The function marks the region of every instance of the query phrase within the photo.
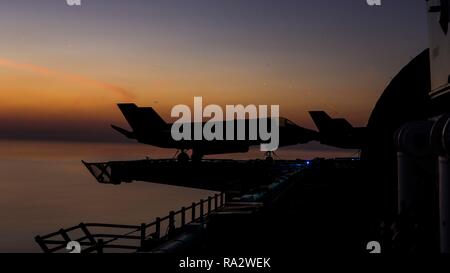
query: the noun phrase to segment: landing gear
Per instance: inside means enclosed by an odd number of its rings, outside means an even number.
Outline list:
[[[203,153],[193,150],[191,157],[190,157],[185,149],[178,150],[174,157],[176,156],[178,162],[182,163],[186,163],[190,161],[195,162],[201,162],[202,159],[204,155],[203,154]]]
[[[186,151],[186,150],[183,149],[179,151],[177,157],[176,157],[178,162],[182,163],[186,163],[190,161],[195,162],[200,162],[202,159],[203,158],[203,154],[197,151],[193,150],[191,157],[190,158]]]
[[[190,159],[188,154],[187,154],[185,150],[183,150],[178,154],[177,159],[177,161],[181,163],[184,163],[189,162],[189,158]]]
[[[266,162],[271,163],[275,160],[273,158],[274,152],[270,151],[269,151],[265,153],[265,158]]]
[[[191,160],[194,162],[200,162],[202,160],[203,156],[203,154],[197,151],[193,150],[192,157],[191,155]]]

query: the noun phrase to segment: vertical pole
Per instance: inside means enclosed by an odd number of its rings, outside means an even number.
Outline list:
[[[97,244],[97,253],[101,254],[105,251],[103,251],[104,246],[104,242],[103,239],[98,239]]]
[[[191,208],[192,214],[191,212],[192,220],[191,218],[192,222],[195,222],[196,218],[195,212],[196,210],[196,203],[192,203],[192,210]]]
[[[155,227],[155,239],[160,239],[161,231],[161,221],[160,217],[158,217],[156,218]]]
[[[169,216],[169,222],[168,231],[168,235],[171,236],[175,230],[175,215],[174,211],[170,211]]]
[[[397,152],[398,178],[398,202],[397,206],[399,214],[407,210],[411,209],[411,207],[414,202],[414,187],[417,183],[416,182],[418,178],[414,175],[414,163],[412,158],[402,152]]]
[[[439,159],[439,206],[440,228],[440,248],[442,254],[450,254],[450,207],[449,201],[450,195],[450,167],[449,158],[441,156]]]
[[[215,194],[214,199],[214,210],[217,210],[218,204],[218,199],[219,195],[217,194]]]
[[[181,212],[181,226],[184,226],[186,223],[186,217],[185,219],[186,215],[186,208],[184,207],[182,207]]]
[[[144,248],[144,246],[146,238],[146,224],[144,223],[142,223],[140,229],[140,234],[141,248]]]
[[[210,195],[208,198],[208,214],[212,213],[211,212],[212,199]]]
[[[223,207],[224,205],[224,196],[225,198],[224,194],[225,196],[224,192],[221,192],[220,197],[220,207]]]
[[[203,224],[204,220],[204,216],[203,218],[204,214],[203,216],[204,212],[204,201],[202,198],[200,201],[200,220]]]

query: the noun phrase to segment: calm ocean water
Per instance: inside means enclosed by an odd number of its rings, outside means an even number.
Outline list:
[[[141,159],[146,157],[155,158],[172,158],[176,150],[165,150],[143,145],[122,143],[74,143],[52,142],[10,141],[2,140],[0,146],[0,252],[40,252],[39,248],[34,241],[34,236],[55,231],[63,227],[69,227],[84,222],[101,222],[121,224],[135,224],[152,221],[155,217],[166,215],[169,211],[191,203],[212,194],[212,192],[140,182],[116,186],[97,183],[80,162],[81,160],[94,161]],[[285,159],[325,157],[344,157],[357,155],[355,151],[336,150],[323,147],[317,144],[281,148],[277,154],[279,158]],[[220,155],[210,158],[235,158],[239,159],[262,158],[263,154],[256,147],[246,154]]]

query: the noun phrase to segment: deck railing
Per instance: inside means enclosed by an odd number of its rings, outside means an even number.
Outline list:
[[[80,245],[82,253],[93,253],[91,252],[103,253],[105,249],[116,249],[134,251],[147,251],[161,243],[173,237],[179,231],[188,224],[193,223],[203,223],[206,217],[212,212],[224,206],[225,200],[225,194],[221,193],[193,203],[187,207],[183,207],[177,211],[172,211],[166,216],[161,218],[157,217],[152,223],[143,223],[140,225],[125,225],[94,223],[81,223],[75,226],[45,235],[34,237],[44,253],[67,252],[66,248],[69,242],[75,241]]]

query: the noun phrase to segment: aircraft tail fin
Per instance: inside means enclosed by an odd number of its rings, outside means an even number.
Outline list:
[[[158,114],[153,108],[149,107],[139,107],[134,104],[126,103],[122,104],[117,104],[122,113],[133,130],[134,133],[141,134],[147,134],[152,132],[159,131],[167,129],[168,125]],[[113,128],[123,134],[126,134],[121,127],[120,131],[116,125]]]
[[[332,119],[326,112],[322,111],[310,111],[309,113],[319,131],[320,132],[327,131],[331,127]]]
[[[319,131],[319,132],[327,134],[328,133],[344,132],[348,132],[355,128],[345,119],[343,118],[331,118],[326,112],[322,111],[312,111],[310,112],[309,112],[311,117],[316,125]]]
[[[336,118],[338,119],[333,119],[335,127],[341,130],[350,130],[354,128],[346,119],[342,118]]]

